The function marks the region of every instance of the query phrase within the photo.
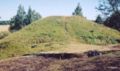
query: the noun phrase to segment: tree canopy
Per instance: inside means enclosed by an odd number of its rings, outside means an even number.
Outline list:
[[[102,14],[107,15],[107,16],[112,14],[116,12],[117,11],[119,11],[120,7],[120,0],[100,0],[100,4],[97,8],[98,10],[102,12]]]
[[[108,27],[116,29],[116,30],[120,31],[120,20],[119,22],[120,16],[120,0],[101,0],[99,7],[97,8],[102,14],[106,16],[106,20],[104,21],[104,25],[108,26]]]
[[[15,17],[15,27],[16,29],[20,29],[25,26],[24,20],[25,20],[26,13],[23,6],[21,5],[20,4],[18,8],[17,15]]]
[[[74,12],[73,11],[73,15],[82,16],[83,16],[82,13],[82,9],[80,5],[80,4],[79,2]]]
[[[98,15],[95,21],[97,23],[102,24],[103,22],[103,20],[101,16],[99,15]]]
[[[30,7],[29,6],[28,13],[26,13],[23,6],[21,5],[19,5],[17,12],[17,13],[13,18],[12,17],[10,22],[11,24],[11,28],[9,29],[13,30],[11,29],[17,30],[22,29],[20,28],[24,27],[29,24],[33,22],[34,21],[39,20],[37,19],[41,18],[41,15],[34,10],[30,9],[32,8]]]

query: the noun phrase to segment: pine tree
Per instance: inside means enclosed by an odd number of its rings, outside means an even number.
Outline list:
[[[32,12],[32,22],[37,20],[41,18],[41,15],[37,12],[34,10]]]
[[[98,7],[97,8],[103,15],[108,16],[112,15],[114,13],[119,11],[120,9],[120,0],[100,0],[100,3]]]
[[[25,18],[26,25],[30,24],[32,21],[32,11],[31,7],[29,7],[28,12],[26,16],[26,20]]]
[[[41,15],[34,10],[31,9],[31,7],[29,7],[27,15],[26,13],[23,6],[19,5],[17,13],[13,18],[12,17],[10,22],[11,24],[10,30],[12,31],[16,31],[19,30],[27,25],[31,24],[32,22],[37,20],[41,18]]]
[[[83,16],[82,13],[82,9],[80,5],[80,4],[79,2],[74,12],[73,11],[73,15],[82,16]]]
[[[36,11],[31,9],[31,7],[29,7],[28,14],[26,16],[26,25],[27,25],[33,22],[34,21],[39,20],[37,19],[41,18],[40,14],[36,12]]]
[[[103,22],[102,17],[99,15],[98,15],[95,21],[97,23],[102,24]]]
[[[25,20],[26,13],[23,6],[21,5],[20,4],[18,8],[17,15],[15,17],[15,25],[14,26],[16,30],[18,30],[25,26],[24,20]]]
[[[106,20],[104,21],[104,25],[117,30],[120,31],[120,19],[119,21],[120,17],[120,0],[100,0],[100,3],[98,7],[96,8],[104,15],[102,16],[106,16]]]

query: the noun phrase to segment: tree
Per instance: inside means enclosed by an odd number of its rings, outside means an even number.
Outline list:
[[[112,28],[117,30],[120,31],[120,13],[118,12],[113,13],[110,17],[108,17],[104,23],[104,25],[105,25]]]
[[[28,12],[28,14],[26,16],[26,23],[27,25],[31,23],[32,21],[32,11],[31,7],[29,7]]]
[[[14,23],[15,21],[14,26],[17,31],[18,30],[25,26],[24,20],[25,22],[26,13],[23,6],[19,5],[18,9],[17,14],[15,17]]]
[[[10,21],[8,20],[1,20],[0,23],[0,25],[9,25],[10,23]]]
[[[102,14],[103,14],[107,16],[109,16],[117,11],[119,11],[120,7],[119,9],[120,5],[120,0],[100,0],[100,4],[99,7],[96,8],[102,12]]]
[[[103,22],[102,17],[99,15],[98,15],[95,21],[97,23],[102,24]]]
[[[33,19],[32,17],[32,22],[37,20],[41,18],[41,15],[37,12],[34,10],[32,11],[32,15]]]
[[[27,15],[26,13],[23,6],[19,5],[17,13],[12,19],[11,17],[10,24],[11,25],[10,28],[11,31],[15,31],[19,30],[27,25],[28,25],[34,21],[39,20],[37,19],[41,18],[40,14],[36,12],[36,11],[31,9],[31,7],[29,7]]]
[[[80,5],[80,4],[79,2],[74,12],[73,11],[73,15],[82,16],[83,16],[82,13],[82,9]]]
[[[104,25],[109,27],[112,28],[116,29],[116,30],[120,31],[120,20],[119,22],[120,16],[120,0],[101,0],[101,2],[98,8],[96,8],[106,16],[106,20],[104,21]]]
[[[28,14],[26,16],[26,25],[27,25],[33,22],[34,21],[35,21],[41,18],[40,14],[36,12],[36,11],[31,9],[31,7],[29,7],[28,12]]]

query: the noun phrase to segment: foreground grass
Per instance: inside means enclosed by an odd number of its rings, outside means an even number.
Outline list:
[[[0,40],[0,59],[3,58],[12,57],[22,55],[29,53],[39,52],[44,51],[61,50],[61,48],[65,48],[67,44],[68,45],[70,44],[68,43],[74,40],[76,41],[76,42],[88,44],[101,45],[111,44],[115,44],[119,43],[120,39],[120,33],[117,31],[106,27],[102,25],[99,25],[90,21],[88,21],[84,18],[76,16],[70,17],[66,17],[58,16],[56,17],[48,17],[44,19],[39,20],[35,22],[34,22],[28,26],[21,30],[15,33],[11,34],[7,37],[2,40]],[[35,46],[33,49],[32,47],[35,45]]]

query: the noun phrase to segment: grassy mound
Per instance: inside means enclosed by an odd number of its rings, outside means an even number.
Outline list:
[[[44,19],[39,20],[35,22],[21,30],[17,32],[10,35],[2,40],[0,40],[0,58],[4,58],[13,56],[22,55],[26,53],[37,52],[51,50],[56,50],[61,47],[65,47],[65,43],[66,44],[74,40],[81,43],[94,44],[115,44],[120,42],[120,33],[117,31],[106,27],[102,25],[99,25],[90,21],[89,21],[84,18],[76,16],[70,17],[63,17],[58,16],[54,17],[48,17]]]

